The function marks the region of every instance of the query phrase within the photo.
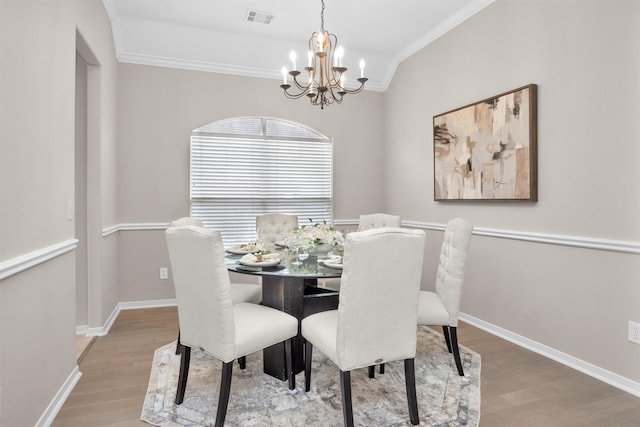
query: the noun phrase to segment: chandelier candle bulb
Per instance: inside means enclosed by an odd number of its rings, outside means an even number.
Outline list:
[[[282,69],[283,80],[283,84],[287,84],[287,69],[288,68],[284,67]]]
[[[310,51],[308,53],[308,67],[310,68],[312,67],[312,63],[313,53],[314,52]]]
[[[361,76],[359,77],[364,78],[364,73],[365,63],[364,59],[361,59],[359,65],[360,65],[361,75]]]
[[[290,59],[292,62],[292,70],[296,70],[296,55],[295,51],[292,50],[290,53]]]

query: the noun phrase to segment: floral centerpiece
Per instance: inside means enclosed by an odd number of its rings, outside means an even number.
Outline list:
[[[342,233],[323,221],[323,223],[313,223],[313,219],[309,219],[311,224],[302,226],[290,233],[287,239],[288,246],[306,250],[311,254],[316,255],[325,255],[330,251],[335,250],[342,251],[344,247],[344,237]]]

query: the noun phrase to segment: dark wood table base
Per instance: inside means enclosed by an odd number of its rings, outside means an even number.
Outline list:
[[[278,309],[298,318],[298,335],[294,337],[292,347],[293,369],[296,374],[304,370],[304,342],[300,332],[300,323],[303,318],[311,314],[322,311],[337,309],[338,303],[338,292],[327,288],[319,287],[316,279],[297,277],[262,276],[263,298],[263,305]],[[281,380],[287,380],[284,343],[280,343],[263,350],[264,362],[264,372]]]

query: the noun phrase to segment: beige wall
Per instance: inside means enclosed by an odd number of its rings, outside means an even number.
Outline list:
[[[26,270],[6,275],[8,265],[15,265],[21,256],[66,242],[72,242],[75,237],[75,221],[66,219],[68,203],[75,204],[74,172],[76,32],[80,33],[97,62],[89,78],[97,81],[97,88],[93,93],[89,149],[94,157],[90,174],[94,174],[92,196],[98,209],[91,218],[95,261],[91,272],[95,288],[89,291],[94,300],[94,325],[102,325],[119,300],[117,283],[106,272],[118,271],[109,248],[102,249],[101,227],[103,219],[109,224],[116,221],[115,186],[115,106],[117,70],[109,21],[100,0],[75,1],[69,0],[40,1],[20,0],[1,0],[0,5],[0,271],[0,404],[0,425],[13,426],[33,425],[47,417],[47,406],[58,398],[61,388],[76,375],[75,333],[76,321],[75,254],[72,250]]]
[[[640,168],[636,167],[640,154],[640,1],[521,1],[499,0],[402,63],[385,95],[387,192],[386,207],[407,219],[444,224],[450,217],[463,216],[477,227],[520,233],[539,233],[634,242],[640,241]],[[640,383],[640,346],[627,342],[628,320],[640,322],[640,262],[638,255],[489,237],[475,236],[472,240],[462,310],[469,315],[629,379]],[[530,83],[538,84],[539,201],[535,203],[433,202],[433,116]],[[440,233],[430,233],[435,241],[427,252],[426,277],[434,277]]]
[[[382,93],[369,92],[347,97],[341,105],[333,105],[323,110],[311,106],[307,100],[289,100],[283,96],[278,80],[257,79],[139,65],[121,64],[119,92],[119,184],[120,222],[129,224],[146,223],[164,223],[189,213],[189,139],[192,129],[214,121],[239,116],[268,116],[298,122],[332,138],[334,142],[334,217],[344,219],[357,219],[360,213],[377,211],[382,207],[384,179]],[[170,281],[159,280],[159,268],[169,266],[162,230],[122,231],[120,238],[121,294],[125,301],[151,300],[174,297]]]
[[[119,93],[119,181],[120,221],[126,223],[153,222],[165,222],[189,212],[189,139],[191,130],[213,121],[240,116],[266,116],[280,118],[304,124],[334,139],[334,179],[336,183],[334,215],[340,218],[357,218],[360,212],[379,208],[382,198],[380,189],[384,182],[383,165],[383,110],[381,93],[369,92],[347,97],[341,105],[333,105],[323,110],[312,106],[305,99],[291,100],[285,98],[279,86],[279,81],[121,63]]]

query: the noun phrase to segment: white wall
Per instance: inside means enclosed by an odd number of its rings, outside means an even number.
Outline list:
[[[93,268],[97,288],[93,290],[95,324],[102,325],[118,301],[116,282],[101,270],[109,272],[117,269],[111,256],[112,247],[101,248],[102,218],[111,223],[115,221],[115,104],[117,71],[109,22],[100,0],[75,1],[71,0],[40,1],[20,0],[2,0],[0,4],[0,362],[0,426],[23,426],[44,423],[78,377],[75,352],[76,310],[74,220],[67,218],[68,203],[74,204],[74,159],[76,34],[80,32],[97,61],[98,74],[89,77],[99,79],[93,102],[91,149],[96,161],[90,174],[96,174],[98,213],[91,218],[97,238],[97,270]],[[24,259],[36,260],[34,268],[22,269]],[[40,263],[32,255],[41,255],[52,259]]]
[[[629,242],[637,251],[640,234],[640,168],[636,167],[640,154],[640,1],[577,1],[499,0],[403,62],[399,67],[385,96],[387,192],[386,207],[405,218],[420,222],[443,224],[455,215],[465,217],[480,229],[501,230],[520,234],[535,233]],[[636,392],[640,392],[640,346],[627,341],[627,320],[640,321],[640,259],[634,254],[571,247],[475,235],[472,240],[462,310],[470,316],[613,373],[635,382]],[[531,83],[538,84],[538,202],[433,202],[433,116]],[[426,277],[434,277],[441,233],[429,233],[434,240],[427,256]]]

